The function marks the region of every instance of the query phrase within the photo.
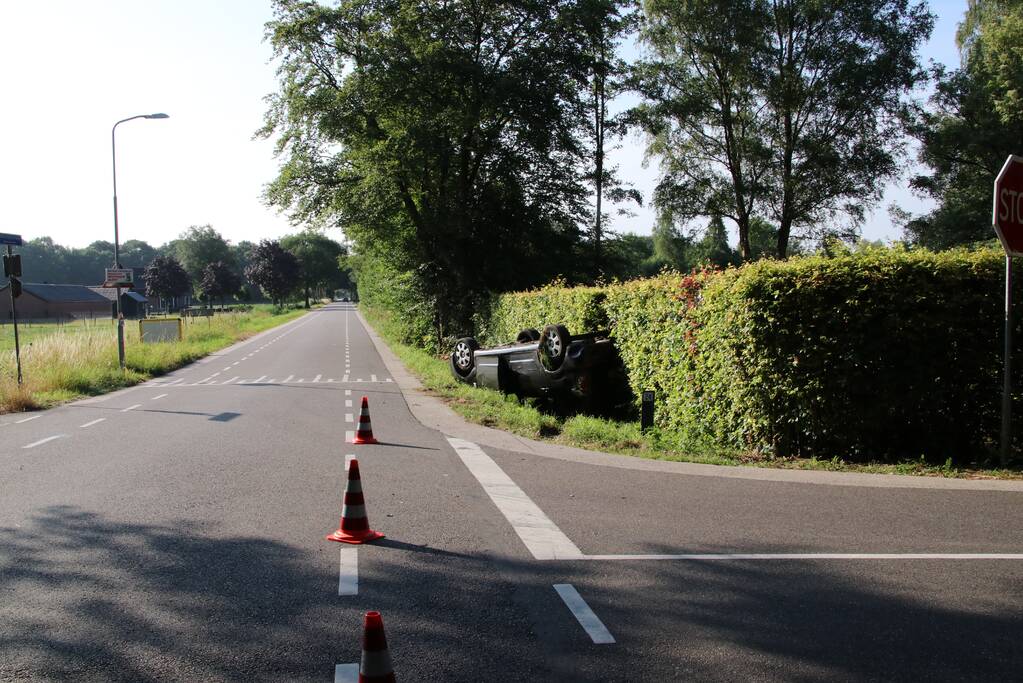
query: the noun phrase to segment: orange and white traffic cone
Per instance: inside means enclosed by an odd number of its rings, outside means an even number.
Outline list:
[[[381,614],[376,611],[370,611],[365,614],[362,654],[359,677],[359,683],[395,683],[395,678],[389,654]]]
[[[373,436],[367,397],[363,396],[362,401],[358,427],[353,442],[355,444],[375,444],[379,442]]]
[[[372,530],[369,526],[362,489],[358,461],[354,458],[350,463],[348,471],[348,479],[344,494],[340,523],[338,529],[326,537],[327,540],[353,544],[359,544],[385,537],[383,533]]]

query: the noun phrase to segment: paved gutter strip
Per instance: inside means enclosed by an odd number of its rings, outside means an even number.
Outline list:
[[[616,641],[606,627],[571,584],[554,584],[553,587],[580,624],[595,644],[614,644]]]

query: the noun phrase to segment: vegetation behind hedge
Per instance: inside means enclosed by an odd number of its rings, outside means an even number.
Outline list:
[[[495,345],[514,341],[519,331],[527,327],[541,330],[547,324],[564,323],[572,333],[607,329],[608,321],[603,302],[606,295],[605,289],[598,287],[566,287],[557,282],[533,291],[505,294],[494,297],[490,309],[477,319],[477,338],[483,345]]]

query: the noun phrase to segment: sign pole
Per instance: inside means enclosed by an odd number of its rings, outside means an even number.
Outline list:
[[[20,342],[18,329],[14,288],[12,283],[9,287],[11,296],[12,314],[15,342],[17,373],[17,379],[19,387],[23,384],[22,368],[20,357]],[[12,248],[9,243],[6,248],[9,261],[12,254]]]
[[[1004,328],[1004,367],[1000,458],[1000,466],[1006,468],[1011,447],[1011,397],[1012,379],[1011,375],[1012,355],[1012,257],[1006,254],[1005,261],[1005,305]]]

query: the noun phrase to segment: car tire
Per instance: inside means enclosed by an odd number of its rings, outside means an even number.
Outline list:
[[[539,341],[541,335],[539,331],[534,328],[525,328],[519,332],[516,338],[516,343],[527,343]]]
[[[474,353],[479,347],[477,341],[471,337],[466,337],[457,340],[450,357],[450,364],[452,371],[456,377],[465,381],[470,381],[475,377],[476,371],[476,367]]]
[[[548,325],[544,329],[539,339],[539,346],[537,350],[539,363],[544,370],[550,373],[556,373],[562,366],[566,357],[571,336],[565,325]]]

